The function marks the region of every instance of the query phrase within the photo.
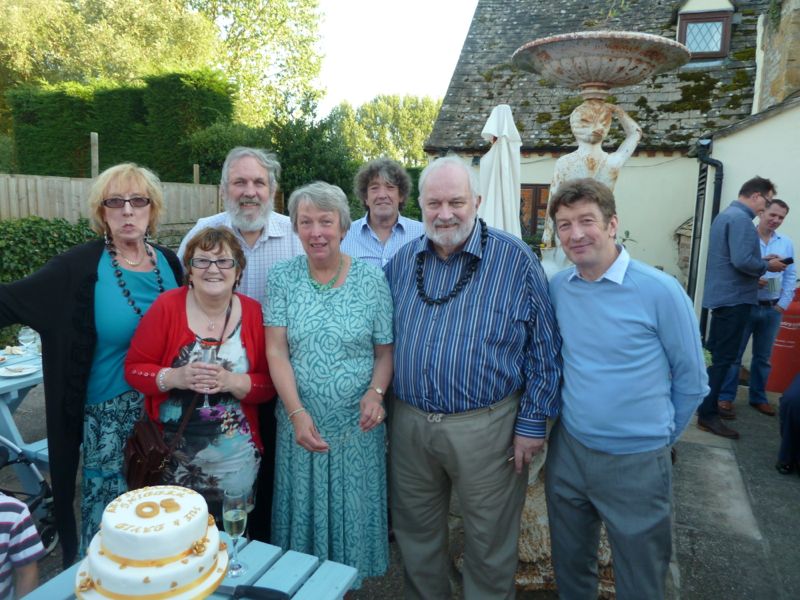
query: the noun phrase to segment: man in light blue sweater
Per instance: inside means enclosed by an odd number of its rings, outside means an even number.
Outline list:
[[[590,178],[564,182],[550,201],[550,214],[564,251],[575,267],[555,274],[549,286],[563,340],[562,414],[551,435],[546,475],[546,489],[553,561],[561,599],[597,598],[597,553],[601,520],[606,526],[612,547],[617,594],[619,599],[664,597],[664,585],[671,552],[671,474],[670,447],[689,423],[693,412],[708,390],[698,325],[692,305],[679,283],[671,276],[630,258],[625,248],[616,244],[617,218],[613,193],[604,185]]]

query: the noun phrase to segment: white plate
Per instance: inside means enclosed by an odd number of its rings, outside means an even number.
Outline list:
[[[5,377],[19,377],[32,374],[38,372],[40,368],[39,366],[22,365],[20,366],[12,366],[0,368],[0,376]]]

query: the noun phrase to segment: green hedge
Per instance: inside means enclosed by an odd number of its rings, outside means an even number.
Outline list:
[[[159,75],[125,87],[118,87],[102,82],[91,85],[72,83],[42,86],[23,86],[12,89],[7,94],[12,116],[12,127],[16,150],[16,170],[25,174],[78,177],[90,177],[89,132],[96,131],[99,135],[101,169],[125,161],[134,161],[153,169],[165,181],[192,181],[192,164],[186,141],[191,134],[218,121],[230,121],[233,111],[232,88],[221,73],[204,70],[190,73]]]
[[[192,181],[192,163],[187,142],[190,135],[217,122],[230,122],[233,113],[232,86],[218,73],[207,70],[184,74],[170,74],[147,78],[147,87],[144,94],[144,103],[147,114],[147,137],[150,147],[151,163],[164,181]]]
[[[28,276],[43,266],[50,258],[65,251],[73,246],[95,238],[96,234],[90,228],[87,220],[83,219],[76,224],[72,224],[63,219],[48,220],[33,216],[20,219],[0,221],[0,282],[11,282]],[[13,343],[18,327],[0,328],[0,347]]]
[[[76,177],[88,177],[90,173],[89,150],[89,137],[93,91],[91,87],[75,83],[41,87],[27,86],[10,89],[7,95],[12,115],[12,126],[16,152],[16,165],[20,172],[30,174]]]

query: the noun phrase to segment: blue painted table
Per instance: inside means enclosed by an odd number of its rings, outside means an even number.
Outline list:
[[[357,576],[357,570],[352,567],[330,561],[322,561],[316,557],[293,551],[284,552],[278,547],[257,541],[249,542],[240,538],[238,547],[240,560],[247,565],[247,573],[234,579],[227,577],[223,580],[221,587],[244,585],[269,588],[285,592],[294,600],[340,600],[350,588]],[[75,597],[73,591],[78,563],[42,585],[29,595],[25,596],[25,600],[69,600]],[[223,600],[229,596],[219,591],[209,597],[214,600]],[[230,544],[229,538],[221,533],[222,538]]]

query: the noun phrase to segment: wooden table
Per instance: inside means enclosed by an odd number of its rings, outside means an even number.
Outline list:
[[[293,551],[284,552],[278,547],[260,542],[239,539],[239,559],[248,566],[245,575],[233,579],[226,576],[221,586],[252,585],[274,589],[287,593],[294,600],[341,600],[357,577],[357,570],[352,567],[331,561],[322,561],[317,557]],[[28,600],[69,600],[74,598],[75,576],[80,562],[42,585],[24,598]],[[218,591],[209,597],[214,600],[223,600],[229,596]],[[231,540],[222,532],[221,536],[228,544]]]

